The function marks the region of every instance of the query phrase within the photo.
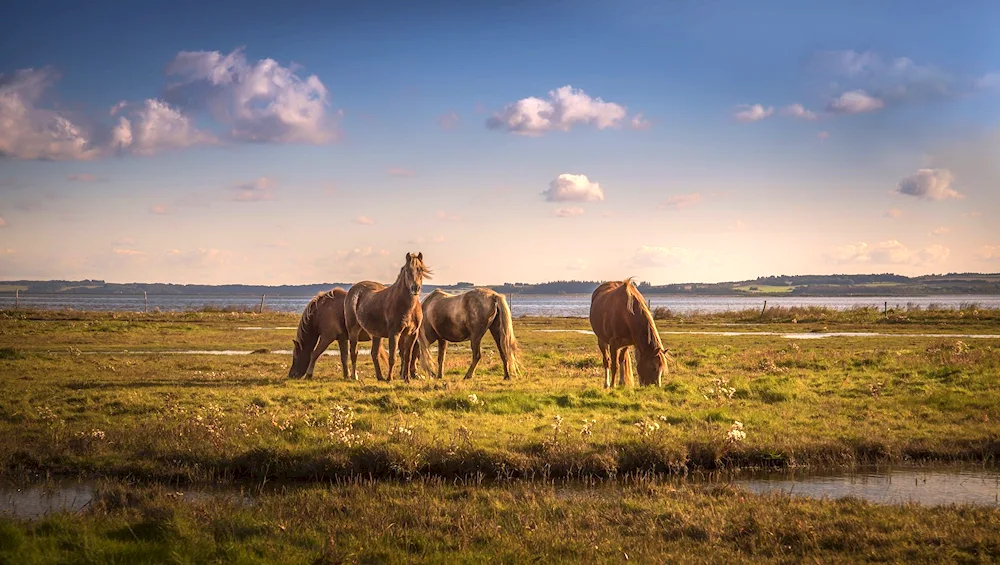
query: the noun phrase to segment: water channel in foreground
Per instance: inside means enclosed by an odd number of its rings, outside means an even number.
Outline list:
[[[941,467],[914,468],[910,467],[887,467],[844,471],[817,472],[799,471],[749,472],[703,478],[694,477],[670,479],[680,484],[731,484],[758,494],[776,493],[830,500],[851,497],[879,504],[900,504],[913,503],[930,506],[954,504],[969,504],[1000,508],[1000,469],[979,467],[971,468]],[[96,482],[80,481],[60,481],[39,486],[17,487],[0,486],[0,516],[28,520],[59,512],[84,512],[95,497]],[[207,487],[203,489],[178,490],[176,495],[179,500],[191,501],[220,498],[253,504],[253,496],[238,488]],[[557,493],[574,498],[601,495],[600,488],[577,487],[571,482],[564,486],[556,486]]]

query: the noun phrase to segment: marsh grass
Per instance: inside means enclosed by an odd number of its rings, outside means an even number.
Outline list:
[[[99,486],[94,499],[81,515],[63,513],[28,522],[0,518],[0,562],[130,562],[348,563],[617,562],[769,563],[810,562],[988,562],[1000,559],[1000,513],[996,509],[962,506],[927,508],[911,505],[876,505],[853,499],[822,501],[779,495],[753,495],[731,485],[678,483],[641,475],[613,483],[540,480],[492,486],[473,479],[458,482],[424,478],[397,485],[357,477],[327,485],[263,487],[226,491],[179,491],[174,487],[107,482]]]
[[[275,314],[156,313],[150,315],[66,312],[0,314],[0,330],[13,353],[0,355],[0,478],[11,479],[49,473],[136,476],[172,481],[329,480],[358,475],[397,479],[434,476],[458,478],[472,474],[501,479],[540,477],[614,477],[637,472],[673,472],[748,466],[842,465],[917,460],[994,461],[1000,450],[997,340],[889,336],[795,341],[775,336],[665,335],[674,358],[662,388],[602,390],[602,368],[593,336],[576,333],[542,333],[539,329],[586,329],[587,321],[577,319],[528,319],[515,322],[525,356],[525,377],[505,383],[496,350],[487,345],[477,379],[463,381],[469,353],[457,347],[448,358],[445,380],[424,379],[409,383],[375,383],[369,356],[360,355],[362,382],[343,382],[337,356],[320,360],[314,380],[286,381],[288,358],[265,352],[288,348],[293,330],[240,331],[236,327],[294,327],[294,316]],[[259,352],[250,356],[158,355],[164,349],[245,349]],[[934,332],[965,332],[970,321],[951,310],[949,324],[933,326]],[[744,425],[745,440],[734,446],[723,441],[737,420]],[[643,436],[638,423],[657,423],[661,428]],[[561,417],[563,432],[552,438],[552,422]],[[834,328],[857,327],[854,321],[841,321]],[[348,427],[337,409],[352,414]]]

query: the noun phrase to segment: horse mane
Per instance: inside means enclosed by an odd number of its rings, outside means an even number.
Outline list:
[[[636,315],[635,309],[635,305],[638,304],[640,309],[638,316],[644,317],[647,323],[647,345],[653,346],[659,349],[663,349],[662,343],[659,337],[652,314],[643,298],[634,284],[634,277],[629,277],[622,282],[627,296],[627,309],[630,314]]]

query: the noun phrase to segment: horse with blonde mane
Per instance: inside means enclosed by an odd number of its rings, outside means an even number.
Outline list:
[[[312,378],[317,360],[334,340],[339,343],[340,359],[344,378],[348,379],[348,334],[345,319],[345,300],[348,292],[338,287],[319,293],[311,299],[304,309],[293,342],[292,362],[287,378]],[[359,335],[359,341],[371,341],[370,335],[362,331]]]
[[[405,262],[393,284],[388,286],[372,281],[362,281],[352,286],[346,297],[345,320],[348,332],[353,379],[357,380],[357,344],[363,331],[372,338],[371,352],[377,380],[391,381],[397,347],[400,353],[401,377],[408,383],[411,376],[415,376],[415,362],[411,361],[422,318],[422,311],[419,296],[423,279],[430,278],[431,272],[423,262],[422,252],[417,254],[407,253]],[[384,380],[378,359],[383,338],[388,338],[388,374]]]
[[[666,368],[667,353],[663,346],[651,314],[643,297],[630,279],[603,283],[593,292],[590,313],[590,322],[597,339],[602,356],[605,375],[605,388],[613,387],[615,374],[619,374],[619,385],[632,384],[632,368],[628,348],[634,345],[640,385],[661,385],[661,375]]]
[[[476,288],[461,294],[450,294],[438,289],[429,294],[422,302],[423,319],[419,334],[419,352],[423,366],[428,372],[432,372],[429,355],[430,344],[437,341],[438,361],[437,376],[442,379],[447,343],[471,341],[472,361],[464,377],[468,379],[473,377],[481,356],[481,341],[488,330],[492,335],[502,361],[505,380],[509,380],[511,375],[519,376],[518,344],[514,335],[510,310],[503,295],[487,288]]]

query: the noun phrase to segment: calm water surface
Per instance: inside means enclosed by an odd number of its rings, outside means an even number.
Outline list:
[[[1000,296],[984,295],[962,295],[956,296],[912,297],[769,297],[649,296],[653,308],[665,307],[679,313],[716,312],[761,308],[766,300],[769,307],[815,306],[844,309],[862,306],[882,308],[887,301],[890,308],[922,307],[935,306],[954,309],[964,304],[975,303],[983,307],[1000,308]],[[144,307],[143,296],[83,296],[61,295],[29,295],[20,297],[20,305],[25,308],[46,309],[72,309],[88,311],[142,311]],[[567,295],[508,295],[513,316],[535,316],[585,317],[589,315],[590,294]],[[256,309],[260,303],[260,296],[234,295],[230,296],[149,296],[148,303],[149,310],[178,311],[198,309],[206,306],[220,308]],[[265,308],[272,311],[301,312],[311,297],[274,297],[265,297]],[[0,296],[0,308],[12,308],[15,304],[13,295]]]

